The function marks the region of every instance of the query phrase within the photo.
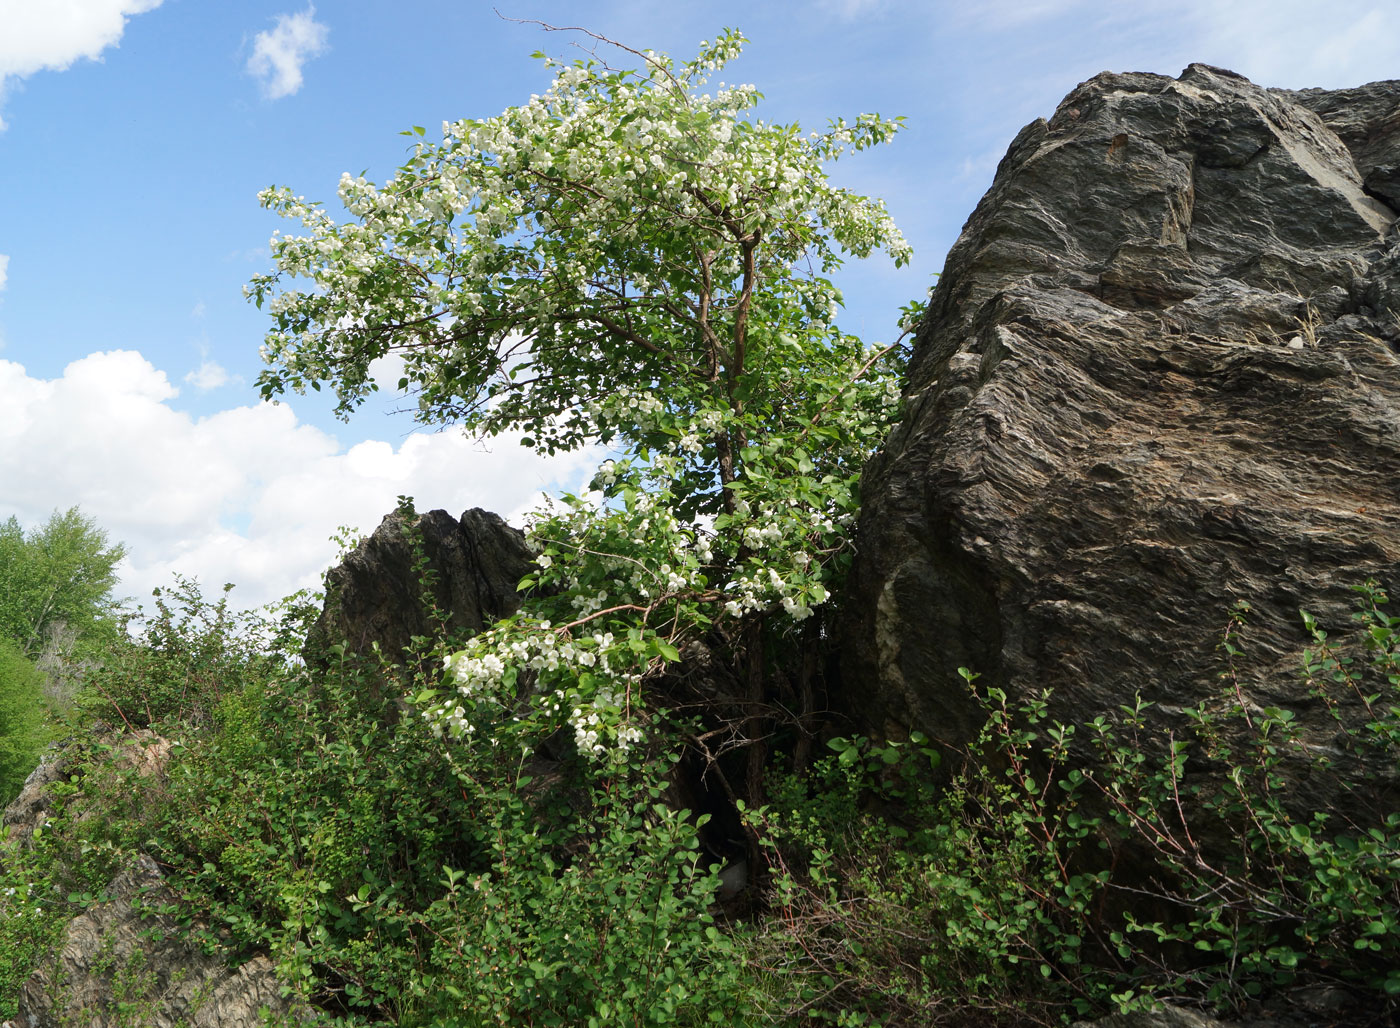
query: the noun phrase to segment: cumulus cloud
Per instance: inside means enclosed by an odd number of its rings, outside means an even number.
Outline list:
[[[157,8],[163,0],[44,0],[40,4],[30,0],[0,0],[0,101],[8,82],[45,70],[64,70],[80,59],[97,59],[103,50],[118,44],[129,17]]]
[[[246,65],[247,73],[260,80],[265,98],[276,99],[296,93],[303,84],[302,67],[306,61],[326,51],[328,27],[314,20],[314,7],[309,6],[306,11],[292,15],[279,15],[273,28],[259,33],[255,36],[253,51]]]
[[[7,279],[8,264],[10,259],[9,255],[0,254],[0,291],[3,291],[6,285]]]
[[[540,491],[559,484],[576,489],[599,459],[596,453],[578,453],[540,459],[503,436],[488,448],[458,433],[412,434],[396,443],[369,440],[344,450],[331,435],[298,421],[291,404],[241,406],[196,419],[172,406],[179,392],[165,374],[132,350],[94,353],[69,365],[58,379],[33,378],[19,363],[0,360],[0,519],[15,514],[24,525],[40,524],[52,510],[77,505],[131,551],[121,569],[120,594],[143,599],[177,573],[196,576],[208,589],[235,582],[234,601],[246,606],[269,602],[302,587],[315,587],[338,547],[328,539],[341,524],[371,532],[401,494],[414,496],[421,510],[440,506],[456,514],[477,505],[517,520],[536,504]]]

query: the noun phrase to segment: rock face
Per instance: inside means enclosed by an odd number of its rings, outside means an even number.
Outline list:
[[[398,662],[413,637],[438,634],[422,604],[423,589],[411,529],[421,537],[421,553],[433,578],[428,591],[451,631],[475,633],[500,616],[511,614],[520,606],[516,586],[532,565],[532,555],[522,533],[506,524],[498,515],[474,508],[456,519],[443,510],[428,511],[412,523],[401,513],[392,514],[327,576],[326,602],[321,616],[308,636],[307,653],[309,658],[332,644],[344,642],[352,652],[369,654],[376,643],[386,658]]]
[[[49,823],[56,805],[54,785],[68,780],[90,747],[71,744],[47,751],[27,778],[18,796],[7,805],[0,817],[0,827],[4,840],[22,849],[32,846],[34,833]],[[121,770],[134,769],[142,778],[157,779],[163,777],[172,744],[148,728],[125,734],[100,722],[95,726],[93,745],[109,749],[108,761],[112,767]],[[70,810],[77,821],[92,815],[80,800]]]
[[[18,796],[8,804],[0,818],[0,830],[6,840],[22,848],[31,846],[34,831],[47,823],[53,812],[52,784],[65,778],[71,758],[68,754],[51,751],[44,754],[35,770],[29,774]]]
[[[1301,606],[1331,629],[1346,625],[1355,586],[1369,575],[1400,587],[1400,247],[1395,230],[1400,142],[1400,81],[1335,92],[1269,92],[1228,71],[1193,64],[1177,80],[1150,74],[1102,74],[1072,91],[1048,122],[1040,119],[1020,131],[953,249],[915,342],[904,422],[865,473],[858,553],[845,608],[843,681],[861,685],[860,719],[873,731],[898,735],[915,727],[955,747],[971,740],[984,720],[956,672],[964,665],[1016,698],[1053,688],[1051,716],[1070,723],[1113,712],[1140,689],[1160,727],[1171,727],[1182,708],[1220,696],[1221,631],[1236,599],[1249,600],[1247,702],[1298,710],[1307,736],[1325,746],[1337,730],[1297,675]],[[1308,781],[1296,798],[1326,808],[1329,786]]]

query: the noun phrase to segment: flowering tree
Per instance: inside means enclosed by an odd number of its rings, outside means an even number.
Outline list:
[[[536,516],[529,533],[539,553],[536,598],[448,659],[449,686],[420,695],[426,717],[450,736],[523,734],[525,744],[567,721],[583,754],[605,762],[640,739],[639,684],[695,637],[726,623],[757,653],[762,622],[780,627],[809,617],[839,571],[860,466],[883,434],[898,394],[888,349],[870,349],[832,325],[841,295],[827,278],[844,253],[864,257],[881,248],[903,265],[910,251],[880,202],[830,185],[825,162],[891,138],[899,122],[866,115],[811,136],[752,116],[760,95],[750,86],[706,87],[709,76],[737,55],[745,39],[728,30],[686,64],[622,47],[642,62],[642,70],[618,71],[595,59],[559,65],[549,91],[490,120],[445,123],[440,144],[418,127],[409,162],[383,186],[345,175],[339,197],[354,218],[342,223],[284,188],[261,193],[263,205],[303,224],[306,234],[273,237],[276,271],[253,279],[248,294],[275,317],[264,348],[263,397],[330,385],[345,416],[374,390],[370,362],[392,353],[403,358],[402,388],[417,394],[419,420],[486,432],[525,431],[527,444],[549,453],[600,439],[619,456],[603,465],[585,496],[569,496]]]

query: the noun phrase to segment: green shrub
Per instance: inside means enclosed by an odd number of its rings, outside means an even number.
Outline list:
[[[773,969],[762,984],[767,1020],[775,1024],[904,1025],[953,1025],[1043,1023],[1063,1006],[1063,999],[1026,966],[1022,941],[1039,932],[1029,899],[1051,863],[1015,798],[982,797],[995,833],[980,831],[970,809],[979,806],[961,775],[946,789],[935,785],[939,756],[917,733],[906,745],[837,738],[829,743],[835,753],[817,762],[803,779],[775,774],[772,802],[748,815],[769,853],[774,870],[775,911],[748,941],[748,965]]]
[[[1384,796],[1400,765],[1400,620],[1385,613],[1385,593],[1372,582],[1361,587],[1355,634],[1337,644],[1305,613],[1311,642],[1301,666],[1316,699],[1335,715],[1341,748],[1359,758],[1347,766],[1372,769],[1353,781],[1340,778],[1327,751],[1306,744],[1287,709],[1246,710],[1237,700],[1246,606],[1237,610],[1225,639],[1222,698],[1189,712],[1190,727],[1164,739],[1151,736],[1142,700],[1079,727],[1046,723],[1047,695],[1013,707],[1004,693],[963,675],[988,717],[948,788],[936,797],[907,784],[921,747],[872,746],[863,740],[835,740],[840,756],[820,762],[806,783],[787,783],[752,820],[777,855],[779,914],[756,939],[753,959],[801,970],[769,983],[770,1001],[787,1016],[844,1018],[846,1023],[961,1023],[970,1009],[1008,1021],[1053,1019],[1151,1005],[1157,996],[1191,997],[1234,1010],[1276,990],[1307,984],[1341,984],[1380,997],[1378,1006],[1394,1010],[1400,990],[1400,814],[1379,808],[1372,823],[1356,825],[1325,812],[1298,813],[1288,802],[1283,764],[1302,761],[1353,797]],[[1098,757],[1089,767],[1069,749],[1077,734]],[[901,794],[915,799],[893,818],[891,802]],[[1245,737],[1232,751],[1221,739]]]
[[[169,802],[152,840],[176,883],[234,947],[269,951],[283,976],[308,998],[349,1022],[424,1025],[632,1023],[654,1025],[707,1022],[710,1010],[726,1016],[741,1008],[727,938],[716,929],[707,910],[718,881],[700,855],[694,823],[658,805],[657,764],[615,765],[605,777],[588,776],[586,763],[568,756],[539,781],[523,768],[521,751],[482,740],[479,746],[442,745],[421,718],[404,716],[393,699],[381,697],[382,670],[342,659],[322,673],[295,668],[219,699],[206,731],[190,735],[170,769]]]
[[[72,911],[65,901],[66,891],[57,879],[60,866],[52,847],[41,840],[34,850],[22,852],[11,843],[0,842],[0,1020],[15,1018],[20,991],[39,963],[52,952]]]
[[[1400,775],[1400,619],[1386,614],[1387,597],[1374,581],[1357,588],[1362,602],[1353,619],[1358,630],[1341,644],[1335,644],[1308,613],[1302,616],[1312,644],[1303,654],[1302,666],[1311,694],[1333,716],[1338,730],[1325,748],[1302,738],[1293,711],[1272,707],[1252,711],[1235,703],[1218,712],[1204,705],[1191,712],[1196,734],[1187,745],[1175,746],[1141,790],[1149,810],[1116,801],[1110,809],[1114,822],[1158,856],[1166,871],[1154,887],[1179,915],[1145,923],[1130,915],[1124,919],[1156,977],[1173,990],[1190,989],[1221,1005],[1236,1005],[1271,988],[1299,983],[1336,982],[1378,993],[1394,1008],[1400,987],[1400,814],[1384,802]],[[1369,809],[1357,823],[1333,811],[1299,811],[1289,797],[1285,763],[1306,763],[1311,773],[1332,782],[1352,812]],[[1135,782],[1141,775],[1122,756],[1138,746],[1134,736],[1095,723],[1096,740],[1118,776]],[[1247,606],[1239,607],[1225,639],[1227,696],[1233,699]],[[1157,957],[1159,943],[1167,954],[1188,946],[1200,961],[1195,967],[1164,967]],[[1231,751],[1218,729],[1226,719],[1247,730],[1248,749]],[[1235,839],[1236,848],[1213,860],[1206,859],[1198,838]],[[1199,783],[1186,774],[1190,758],[1228,768]],[[1329,749],[1352,757],[1343,772]]]
[[[23,846],[8,838],[0,841],[0,1020],[14,1017],[20,992],[36,968],[55,953],[68,921],[86,907],[102,898],[102,893],[115,874],[129,863],[152,809],[153,784],[126,761],[111,761],[111,747],[90,743],[74,756],[63,778],[47,785],[50,803],[46,819]]]
[[[423,923],[437,938],[428,992],[436,994],[434,1025],[621,1025],[743,1024],[750,1014],[745,976],[730,938],[717,928],[709,911],[719,880],[698,849],[695,824],[653,799],[662,791],[639,763],[609,782],[594,782],[584,809],[568,817],[542,816],[521,791],[530,784],[522,778],[482,794],[484,838],[492,840],[486,870],[474,873],[446,871],[443,896],[426,912]]]
[[[1173,738],[1153,738],[1141,701],[1081,726],[1050,724],[1045,696],[1018,704],[964,672],[987,715],[980,737],[948,772],[922,736],[900,743],[838,738],[805,775],[768,772],[768,802],[745,816],[769,863],[750,922],[724,922],[714,901],[719,877],[698,843],[700,822],[661,803],[666,775],[686,733],[653,717],[639,744],[604,761],[580,757],[567,730],[540,747],[522,746],[509,719],[448,744],[386,687],[391,671],[332,654],[312,670],[287,659],[297,632],[230,615],[185,583],[163,598],[143,642],[115,656],[82,700],[90,712],[117,711],[128,724],[156,724],[177,742],[165,781],[140,780],[94,751],[62,786],[100,817],[60,818],[31,853],[1,855],[0,986],[14,991],[57,939],[62,920],[98,893],[119,863],[141,848],[161,860],[209,945],[270,952],[282,976],[338,1024],[419,1026],[756,1024],[873,1026],[1044,1023],[1187,996],[1228,1009],[1295,984],[1340,983],[1384,997],[1400,995],[1400,816],[1385,810],[1360,828],[1321,813],[1301,816],[1286,802],[1283,762],[1311,759],[1316,774],[1336,776],[1339,753],[1375,775],[1338,786],[1363,796],[1394,776],[1400,752],[1400,625],[1377,586],[1363,586],[1355,631],[1335,642],[1310,617],[1302,670],[1319,703],[1335,715],[1340,748],[1332,754],[1305,745],[1288,710],[1242,708],[1236,683],[1247,656],[1245,610],[1237,611],[1225,640],[1221,696],[1195,710]],[[405,662],[420,670],[411,693],[429,687],[442,652]]]
[[[134,729],[175,725],[204,726],[227,690],[237,691],[243,683],[263,679],[283,666],[295,652],[298,635],[289,629],[288,622],[305,616],[293,600],[283,605],[289,616],[279,623],[267,612],[241,612],[230,609],[228,584],[217,601],[207,600],[194,580],[176,576],[173,586],[155,591],[155,610],[149,615],[130,615],[139,631],[133,637],[125,632],[108,647],[97,667],[89,672],[74,705],[79,720],[98,718]]]
[[[26,778],[35,767],[47,739],[42,696],[44,677],[12,642],[0,638],[0,808],[9,803],[19,792]]]

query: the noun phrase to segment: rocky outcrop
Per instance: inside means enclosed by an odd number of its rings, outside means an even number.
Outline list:
[[[18,847],[29,848],[36,829],[41,829],[52,817],[54,802],[51,786],[65,778],[72,756],[65,752],[51,750],[43,755],[37,767],[28,776],[18,796],[8,804],[0,818],[0,837]]]
[[[141,778],[152,781],[163,779],[172,744],[150,729],[124,733],[98,721],[89,742],[55,746],[44,754],[35,770],[28,776],[18,796],[7,805],[0,817],[0,832],[5,840],[21,848],[30,848],[35,833],[48,824],[54,814],[57,803],[54,786],[80,774],[84,763],[93,759],[98,750],[105,753],[105,764],[118,771],[134,770]],[[94,814],[80,797],[69,799],[69,813],[74,821],[81,821]]]
[[[1075,1021],[1070,1028],[1316,1028],[1325,1024],[1329,1028],[1358,1028],[1380,1024],[1373,1005],[1366,1007],[1359,1006],[1356,998],[1343,990],[1325,987],[1296,990],[1289,998],[1275,997],[1269,1002],[1254,1005],[1222,1021],[1198,1010],[1170,1004],[1163,1004],[1153,1009],[1113,1014],[1090,1021]]]
[[[952,251],[914,345],[904,421],[865,474],[857,556],[845,605],[843,680],[861,685],[855,717],[876,733],[901,734],[915,727],[955,748],[969,743],[984,720],[957,673],[963,665],[1015,699],[1053,689],[1050,718],[1076,723],[1114,712],[1140,690],[1159,728],[1177,725],[1182,709],[1219,698],[1221,630],[1236,599],[1251,602],[1245,702],[1297,710],[1306,740],[1329,747],[1337,727],[1297,674],[1303,607],[1330,628],[1346,625],[1355,585],[1370,575],[1400,585],[1400,265],[1393,172],[1400,163],[1400,81],[1337,92],[1273,93],[1221,69],[1192,64],[1178,79],[1146,74],[1102,74],[1073,90],[1048,121],[1038,119],[1019,133]],[[1321,810],[1334,801],[1335,778],[1291,782],[1295,800]]]
[[[1197,1012],[1181,1008],[1167,1006],[1157,1010],[1111,1015],[1091,1022],[1087,1021],[1075,1022],[1070,1028],[1226,1028],[1224,1023]]]
[[[60,954],[28,980],[21,994],[15,1028],[56,1028],[81,1025],[87,1028],[113,1028],[135,1024],[153,1028],[245,1028],[300,1019],[298,1005],[282,996],[280,983],[268,958],[259,955],[235,968],[218,955],[205,953],[174,914],[180,901],[165,883],[155,862],[142,854],[131,869],[118,876],[107,889],[107,899],[70,921]]]
[[[139,854],[131,867],[111,881],[101,900],[69,921],[59,952],[39,966],[20,992],[16,1018],[0,1028],[117,1028],[137,1024],[154,1028],[252,1028],[270,1023],[302,1023],[310,1016],[305,1007],[282,996],[282,985],[267,957],[258,955],[233,968],[222,955],[207,953],[180,915],[180,901],[150,856]],[[113,772],[135,772],[135,781],[157,785],[165,773],[172,743],[148,729],[126,734],[99,726],[89,742],[52,750],[29,777],[20,795],[4,811],[5,842],[0,847],[0,863],[16,850],[33,845],[34,836],[57,815],[56,783],[82,782],[91,762],[98,759]],[[98,814],[79,792],[67,798],[61,823],[75,824]],[[8,914],[0,897],[0,917]],[[263,1013],[281,1020],[269,1022]]]
[[[456,520],[444,510],[433,510],[414,519],[400,512],[388,515],[376,530],[327,575],[326,598],[322,614],[308,635],[307,656],[314,661],[330,645],[344,643],[351,652],[370,655],[377,643],[380,653],[391,662],[400,662],[414,637],[436,637],[442,630],[425,607],[425,594],[442,614],[448,632],[474,634],[499,617],[512,613],[519,607],[518,582],[531,570],[533,557],[522,532],[509,526],[496,514],[473,508]]]
[[[1352,89],[1330,90],[1314,89],[1292,92],[1277,91],[1279,95],[1316,113],[1347,147],[1354,159],[1365,192],[1393,209],[1400,209],[1400,111],[1396,99],[1397,86],[1395,81],[1373,83]]]

